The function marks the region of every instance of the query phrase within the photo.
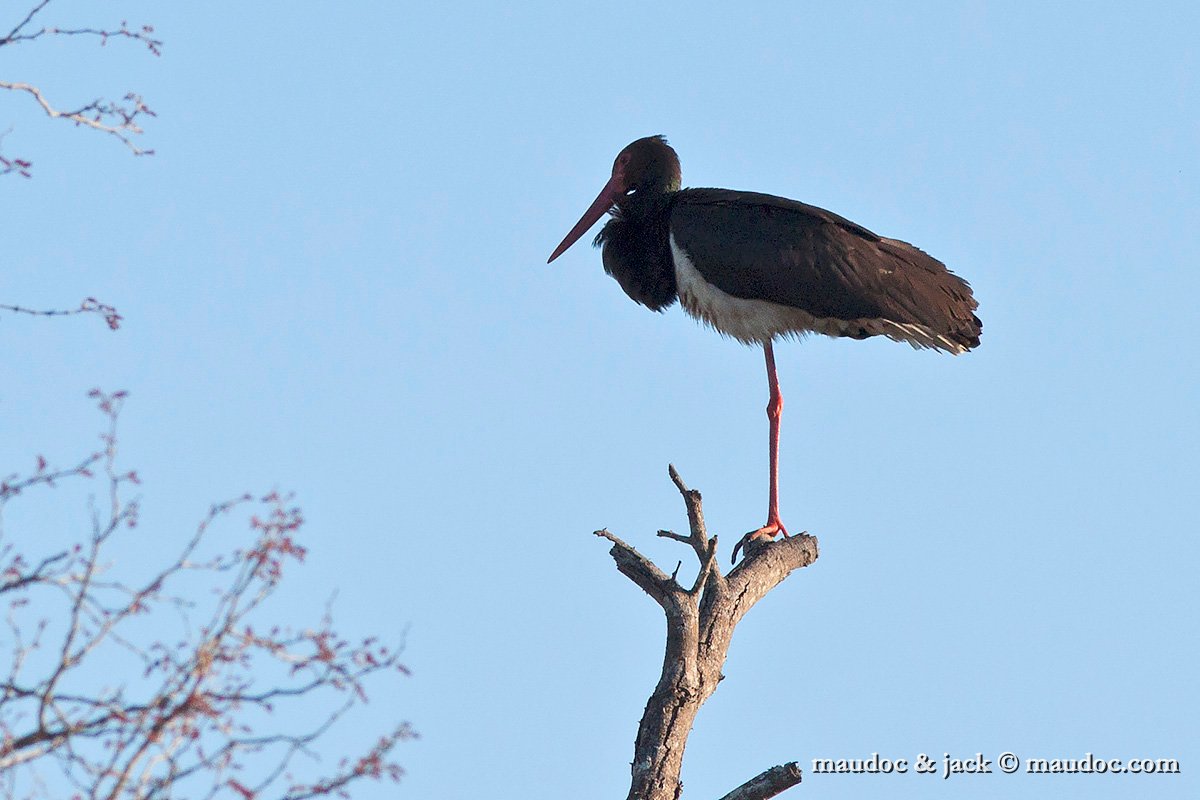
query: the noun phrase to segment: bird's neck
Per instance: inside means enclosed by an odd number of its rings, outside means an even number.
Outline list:
[[[659,187],[640,189],[619,199],[616,204],[616,212],[614,216],[631,222],[635,224],[647,221],[655,221],[666,216],[667,210],[676,192]]]

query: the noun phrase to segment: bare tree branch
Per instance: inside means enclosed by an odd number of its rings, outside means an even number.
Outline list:
[[[45,36],[90,36],[100,39],[101,46],[105,46],[110,38],[127,39],[142,42],[154,56],[161,56],[161,49],[164,43],[153,36],[154,26],[144,25],[137,30],[130,29],[125,21],[120,22],[120,28],[106,29],[87,27],[66,29],[53,27],[45,28],[29,33],[22,33],[21,29],[28,23],[28,19],[0,41],[1,46],[36,40]]]
[[[22,82],[0,81],[0,89],[25,93],[32,96],[48,117],[65,119],[116,137],[137,156],[153,154],[153,150],[143,149],[134,143],[131,137],[144,132],[137,122],[140,115],[157,116],[154,112],[146,106],[141,96],[133,93],[127,93],[121,102],[96,99],[75,110],[68,111],[55,108],[37,86]]]
[[[26,26],[30,24],[35,16],[48,5],[51,0],[40,0],[27,14],[24,19],[20,22],[8,33],[4,39],[0,39],[0,46],[21,40],[23,36],[22,32]]]
[[[628,577],[666,609],[675,605],[680,601],[676,595],[682,591],[672,577],[668,576],[649,560],[619,538],[605,530],[596,530],[594,535],[607,539],[614,544],[610,552],[620,572]]]
[[[94,99],[76,108],[64,107],[51,101],[35,82],[0,79],[0,89],[29,96],[51,119],[62,119],[109,135],[119,140],[135,155],[151,155],[154,151],[134,143],[134,137],[142,134],[141,118],[156,116],[137,92],[128,92],[119,100]],[[0,37],[0,48],[37,41],[45,37],[95,38],[104,47],[112,38],[143,44],[155,57],[161,56],[163,41],[155,37],[154,27],[147,25],[131,28],[125,20],[115,27],[97,27],[91,26],[65,27],[51,26],[33,27],[36,19],[52,0],[39,0],[7,33]],[[15,173],[27,178],[31,176],[32,163],[28,159],[0,156],[0,175]]]
[[[91,297],[84,299],[78,307],[70,309],[32,309],[20,306],[0,303],[0,311],[33,316],[48,317],[69,316],[87,313],[93,313],[102,316],[111,330],[118,330],[123,318],[113,306],[101,302]],[[5,160],[0,156],[0,162]]]
[[[610,553],[619,571],[659,603],[667,618],[667,639],[661,677],[645,708],[636,739],[629,800],[677,800],[683,787],[679,779],[685,747],[697,712],[724,677],[721,672],[736,625],[756,602],[795,570],[809,565],[819,556],[816,537],[802,534],[755,548],[726,576],[722,576],[716,562],[717,539],[706,534],[700,493],[688,488],[672,466],[668,472],[685,502],[689,520],[689,534],[684,536],[661,530],[658,535],[692,545],[701,569],[690,592],[627,544],[607,531],[595,532],[613,543]],[[748,800],[770,797],[799,782],[799,770],[792,764],[771,768],[727,797]]]
[[[766,800],[801,782],[801,771],[795,761],[771,768],[756,776],[724,796],[720,800]]]

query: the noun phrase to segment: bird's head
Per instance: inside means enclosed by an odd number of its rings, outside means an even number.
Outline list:
[[[663,193],[679,191],[681,183],[680,163],[676,153],[662,135],[640,138],[627,146],[616,156],[610,178],[588,209],[551,255],[547,263],[553,261],[573,244],[598,220],[614,206],[619,206],[628,198],[646,193]]]
[[[661,134],[639,139],[626,146],[615,159],[612,174],[614,179],[619,177],[624,186],[621,194],[625,195],[641,191],[675,192],[679,190],[681,182],[681,171],[679,159],[675,151]]]

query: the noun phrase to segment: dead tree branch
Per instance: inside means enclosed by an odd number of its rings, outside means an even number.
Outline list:
[[[777,795],[801,782],[801,772],[795,761],[771,768],[758,775],[724,796],[721,800],[766,800]]]
[[[724,677],[721,673],[735,627],[752,606],[796,569],[810,565],[819,556],[817,539],[804,533],[756,548],[727,575],[722,575],[716,559],[717,538],[708,536],[704,523],[700,493],[687,487],[672,466],[669,473],[685,502],[689,520],[688,536],[660,530],[658,535],[691,545],[701,568],[693,586],[688,590],[619,538],[606,530],[594,532],[614,544],[610,551],[618,570],[654,599],[665,611],[668,629],[662,675],[645,708],[636,739],[629,800],[677,800],[683,787],[679,779],[685,747],[697,712]],[[793,763],[772,768],[734,790],[724,800],[764,800],[800,782],[800,771]]]

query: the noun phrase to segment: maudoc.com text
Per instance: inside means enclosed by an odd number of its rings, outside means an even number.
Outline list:
[[[973,775],[998,773],[1007,774],[1021,773],[1030,774],[1181,774],[1179,760],[1171,758],[1101,758],[1089,752],[1080,757],[1023,757],[1011,752],[1003,752],[988,759],[982,752],[960,757],[947,752],[939,758],[922,752],[911,758],[889,758],[873,752],[869,757],[856,759],[814,758],[812,762],[812,774],[916,774],[937,775],[944,779],[960,775]]]

